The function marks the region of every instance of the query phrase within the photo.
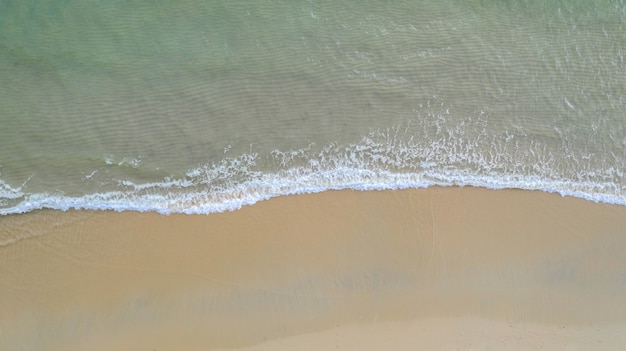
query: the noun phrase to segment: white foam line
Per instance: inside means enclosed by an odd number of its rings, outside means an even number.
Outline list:
[[[327,190],[351,189],[364,191],[445,186],[470,186],[494,189],[514,189],[537,190],[594,201],[626,206],[626,182],[622,170],[626,161],[615,157],[611,160],[586,158],[569,150],[531,140],[519,145],[511,135],[526,135],[524,131],[513,131],[502,136],[487,135],[485,131],[473,139],[466,137],[465,127],[479,130],[481,125],[462,124],[456,127],[419,140],[401,134],[399,128],[369,133],[357,144],[330,144],[318,151],[311,145],[303,149],[283,151],[275,150],[266,155],[273,164],[280,165],[281,169],[268,173],[260,172],[256,164],[260,155],[253,153],[230,157],[188,170],[184,177],[167,177],[158,182],[136,183],[126,180],[110,180],[119,187],[113,192],[87,194],[77,197],[64,196],[60,190],[50,193],[28,194],[24,185],[14,189],[0,179],[0,214],[22,213],[45,208],[64,210],[68,209],[153,211],[161,213],[175,213],[204,214],[232,210],[277,196],[321,192]]]
[[[151,211],[166,214],[174,213],[205,214],[235,210],[272,197],[348,189],[365,191],[378,190],[391,190],[411,188],[425,188],[433,186],[469,186],[493,189],[512,189],[537,190],[581,198],[592,201],[626,206],[626,197],[603,192],[600,190],[614,188],[612,184],[580,183],[556,180],[543,180],[536,177],[525,177],[521,175],[510,175],[506,177],[476,176],[469,177],[465,172],[449,171],[445,174],[432,172],[416,173],[393,173],[386,171],[374,171],[366,169],[338,169],[309,175],[305,177],[289,177],[266,174],[257,179],[245,182],[224,190],[212,192],[208,190],[189,191],[179,188],[174,192],[167,192],[163,194],[149,194],[142,191],[152,187],[164,188],[164,184],[151,183],[151,187],[139,184],[135,188],[141,191],[98,193],[74,197],[50,194],[29,194],[16,206],[0,209],[2,215],[28,212],[46,208],[66,211],[71,209],[82,210]],[[298,173],[295,169],[282,173]]]

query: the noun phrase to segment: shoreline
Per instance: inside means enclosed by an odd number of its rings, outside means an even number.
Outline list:
[[[0,250],[0,346],[9,349],[123,349],[192,350],[277,345],[306,346],[307,335],[319,335],[318,341],[336,332],[351,340],[388,338],[387,325],[441,329],[442,321],[488,320],[483,325],[494,332],[504,325],[522,326],[529,325],[564,337],[576,327],[583,331],[581,342],[595,338],[616,342],[626,323],[626,307],[620,302],[626,292],[626,265],[621,258],[626,245],[626,208],[536,191],[446,187],[383,191],[328,191],[323,193],[277,197],[231,212],[197,215],[96,211],[41,211],[0,219],[3,245]],[[520,347],[534,334],[513,328],[506,348]],[[459,322],[477,345],[488,345],[492,340],[469,327],[471,323]],[[427,340],[407,332],[396,342],[415,347],[427,346]],[[514,335],[522,338],[516,347]]]
[[[414,182],[408,178],[398,184],[394,183],[398,180],[392,176],[388,179],[383,179],[372,184],[366,184],[355,187],[345,184],[332,187],[317,186],[301,188],[292,184],[286,188],[280,186],[257,189],[247,189],[252,193],[246,193],[236,189],[231,189],[221,194],[214,193],[209,195],[200,193],[182,194],[182,198],[169,197],[167,193],[159,194],[147,192],[139,192],[126,194],[129,198],[119,197],[117,192],[88,194],[78,197],[67,197],[43,194],[30,194],[24,195],[25,200],[13,207],[0,208],[0,218],[46,211],[98,211],[152,213],[163,215],[185,214],[190,215],[210,215],[234,211],[279,197],[301,196],[338,191],[358,191],[362,192],[379,191],[394,191],[417,190],[433,188],[475,188],[493,191],[516,191],[541,192],[558,195],[562,197],[582,199],[594,203],[626,207],[626,198],[621,195],[598,192],[594,187],[584,183],[570,183],[571,189],[562,188],[560,182],[550,183],[540,188],[520,186],[514,182],[497,183],[490,179],[458,185],[454,178],[438,183],[427,181]],[[395,186],[380,186],[388,181]],[[35,195],[44,195],[36,200],[30,198]],[[607,184],[595,184],[595,188],[607,186]],[[580,187],[585,190],[572,190]],[[257,180],[263,185],[264,180]],[[362,179],[354,181],[359,183]],[[95,197],[98,201],[94,202]]]

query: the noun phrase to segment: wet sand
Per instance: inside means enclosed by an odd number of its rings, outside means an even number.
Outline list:
[[[202,216],[76,211],[40,211],[23,215],[0,217],[0,350],[202,350],[236,348],[265,350],[322,349],[505,349],[619,349],[626,344],[626,259],[626,208],[538,192],[465,188],[433,188],[416,190],[372,192],[340,191],[275,198],[232,212]]]

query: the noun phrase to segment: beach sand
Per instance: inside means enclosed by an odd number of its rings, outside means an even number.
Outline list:
[[[22,215],[0,217],[0,350],[201,350],[240,348],[248,350],[356,350],[431,349],[435,350],[622,349],[626,343],[626,208],[539,192],[450,187],[394,191],[337,191],[275,198],[232,212],[207,215],[159,215],[154,213],[73,211],[39,211]]]

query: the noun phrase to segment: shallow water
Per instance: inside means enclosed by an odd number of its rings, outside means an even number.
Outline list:
[[[41,208],[78,208],[203,213],[227,210],[273,196],[338,188],[383,189],[453,184],[552,191],[610,203],[626,204],[626,67],[624,63],[626,6],[620,1],[496,1],[399,1],[388,4],[376,1],[230,2],[224,1],[88,2],[58,1],[1,1],[0,19],[0,214],[19,213]]]

